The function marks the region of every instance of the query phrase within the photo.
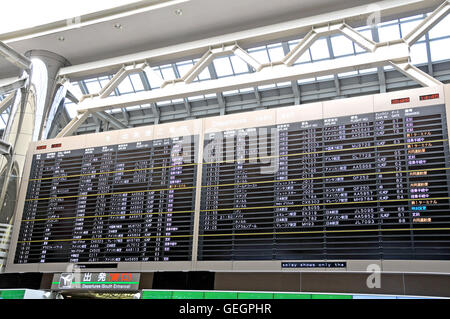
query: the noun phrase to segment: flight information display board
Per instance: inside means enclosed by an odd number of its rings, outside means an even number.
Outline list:
[[[33,155],[26,196],[14,258],[14,264],[53,263],[185,261],[192,260],[192,243],[194,207],[198,161],[195,147],[198,140],[198,135],[188,137],[174,137],[102,146],[48,152]]]
[[[404,259],[450,260],[449,150],[446,113],[444,104],[422,107],[401,109],[252,128],[245,128],[206,133],[202,179],[198,261],[269,260],[299,260]]]

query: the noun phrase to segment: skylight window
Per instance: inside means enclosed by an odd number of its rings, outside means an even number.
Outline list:
[[[400,32],[399,25],[396,24],[392,25],[384,26],[378,29],[378,31],[380,42],[384,42],[389,41],[400,39]]]
[[[400,26],[403,38],[404,37],[407,35],[422,22],[423,19],[419,20],[415,20],[407,22],[402,22],[400,25]],[[425,36],[418,40],[421,41],[425,40]]]
[[[140,91],[144,91],[145,90],[144,87],[141,77],[138,73],[133,73],[135,74],[131,74],[129,77],[132,83],[134,91],[136,92]]]
[[[87,93],[92,94],[98,93],[101,89],[101,86],[97,78],[96,78],[92,80],[88,80],[84,81],[87,88],[89,92]]]
[[[334,56],[337,57],[349,55],[353,55],[354,53],[353,42],[349,39],[346,37],[342,35],[338,36],[331,37],[331,40]]]
[[[194,64],[192,61],[190,62],[184,62],[178,63],[176,64],[178,71],[180,75],[180,77],[182,77],[190,70],[191,70]]]
[[[134,91],[129,77],[127,76],[118,86],[117,88],[120,93],[121,94],[125,94],[134,93]]]
[[[199,74],[197,78],[202,81],[203,80],[207,80],[211,79],[211,76],[208,68],[204,68],[200,74]]]
[[[328,46],[326,39],[320,39],[318,40],[317,40],[312,44],[310,48],[312,59],[316,61],[319,60],[331,58],[330,57]]]
[[[247,63],[240,58],[234,55],[230,57],[230,58],[235,75],[236,74],[249,73],[249,68]]]
[[[378,69],[376,68],[369,68],[367,69],[363,69],[359,70],[359,74],[363,74],[374,73],[378,71]]]
[[[449,35],[450,25],[450,15],[447,15],[447,16],[431,29],[430,28],[429,35],[430,39],[433,39],[441,37],[448,36]]]
[[[161,74],[159,70],[159,68],[154,68],[150,70],[150,68],[146,68],[148,69],[145,69],[145,73],[149,82],[151,89],[159,88],[161,84],[163,79]]]
[[[425,43],[417,43],[412,46],[411,47],[410,52],[411,58],[411,62],[416,65],[419,64],[427,63],[428,61],[428,56],[427,52],[426,45]]]
[[[147,69],[142,73],[135,73],[128,76],[122,82],[112,93],[127,94],[145,90],[149,84],[151,89],[159,89],[163,80],[172,80],[185,76],[200,59],[188,60]],[[295,65],[351,56],[366,53],[366,50],[342,34],[334,34],[328,37],[323,37],[315,41],[297,60]],[[450,56],[444,48],[450,47],[450,16],[448,16],[428,32],[430,41],[426,42],[426,35],[411,47],[411,62],[416,65],[426,64],[430,60],[435,61],[450,60]],[[359,27],[355,29],[366,38],[372,40],[378,36],[380,42],[396,40],[408,34],[421,23],[426,15],[417,15],[417,16],[389,21],[380,24],[374,29],[368,26]],[[254,68],[248,64],[238,56],[232,55],[218,57],[196,77],[193,81],[209,80],[216,77],[221,78],[231,76],[237,76],[254,72]],[[283,43],[275,43],[248,49],[247,52],[261,64],[280,61],[285,57],[285,48]],[[74,89],[84,93],[96,93],[109,82],[113,75],[109,75],[73,83]],[[247,94],[246,99],[257,90],[272,90],[276,88],[291,87],[292,81],[273,84],[267,84],[222,92],[224,96]],[[216,93],[187,97],[183,99],[176,99],[157,102],[158,107],[178,104],[175,109],[179,110],[185,101],[196,101],[217,98]],[[378,72],[378,68],[369,68],[365,69],[337,74],[338,78],[351,77]],[[298,80],[297,83],[303,85],[321,81],[329,81],[335,79],[335,74]],[[67,102],[66,107],[70,116],[77,115],[72,103]],[[293,49],[301,40],[292,40],[287,43],[289,50]],[[144,108],[142,105],[125,108],[129,110],[138,110]],[[388,72],[394,69],[391,65],[387,65],[382,68]],[[0,125],[5,120],[1,116]],[[427,54],[431,48],[431,57]],[[148,103],[145,108],[151,108]],[[167,107],[161,109],[173,110]]]
[[[270,62],[268,52],[266,48],[267,47],[258,47],[260,48],[250,49],[248,50],[249,54],[260,63],[265,64],[263,63],[268,63]]]
[[[438,40],[430,41],[431,60],[434,61],[439,61],[446,60],[450,59],[450,55],[447,49],[448,48],[450,47],[450,38],[446,38]]]
[[[168,79],[168,81],[176,79],[176,76],[173,69],[172,65],[164,65],[166,66],[161,66],[160,69],[163,79],[167,81]]]
[[[71,102],[67,99],[65,99],[65,105],[66,111],[67,111],[70,118],[74,118],[77,115],[76,106],[75,104]]]
[[[283,59],[285,55],[282,47],[281,44],[276,44],[274,45],[268,46],[267,48],[269,55],[270,61],[273,62],[279,61]]]
[[[213,61],[214,67],[215,67],[217,76],[220,77],[228,76],[233,75],[233,70],[231,66],[230,59],[229,61],[228,57],[221,57],[223,58],[218,58]]]
[[[337,75],[340,79],[341,78],[352,76],[358,75],[358,72],[356,71],[351,71],[349,72],[340,73]]]

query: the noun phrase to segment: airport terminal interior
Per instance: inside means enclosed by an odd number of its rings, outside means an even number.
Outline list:
[[[133,0],[74,2],[15,0],[1,4],[5,16],[0,22],[0,299],[383,299],[450,298],[450,159],[447,111],[450,107],[450,0],[274,0]]]

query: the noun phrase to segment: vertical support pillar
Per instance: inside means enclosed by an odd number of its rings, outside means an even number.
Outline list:
[[[29,146],[30,142],[42,139],[45,126],[52,107],[60,103],[52,103],[58,87],[56,79],[60,68],[70,64],[65,58],[51,52],[39,50],[26,52],[25,56],[31,60],[31,70],[23,71],[28,73],[28,80],[25,86],[19,90],[17,92],[3,137],[4,141],[12,145],[13,152],[11,157],[0,162],[0,224],[12,225],[14,221],[14,217],[17,195],[24,168],[26,154]],[[0,239],[0,245],[6,246],[10,235],[9,233],[4,233]]]

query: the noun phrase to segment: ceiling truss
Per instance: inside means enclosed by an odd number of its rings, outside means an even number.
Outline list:
[[[311,29],[301,41],[280,60],[269,63],[261,63],[240,47],[237,42],[220,44],[209,48],[184,76],[168,81],[160,78],[160,88],[124,96],[109,96],[129,74],[154,72],[148,61],[123,66],[98,93],[90,94],[82,96],[78,105],[78,115],[58,135],[58,137],[70,135],[89,115],[94,114],[97,118],[107,122],[116,128],[126,128],[127,126],[103,111],[116,108],[123,108],[143,104],[151,104],[154,115],[160,117],[160,112],[155,103],[160,101],[183,98],[188,118],[191,113],[191,107],[186,97],[196,95],[207,94],[248,87],[286,81],[296,82],[296,80],[316,76],[320,76],[376,67],[381,72],[383,66],[390,65],[409,78],[423,86],[430,86],[443,85],[440,81],[411,64],[410,60],[410,47],[430,29],[444,18],[450,10],[450,2],[446,1],[400,40],[381,42],[376,42],[367,38],[344,22],[312,25]],[[295,65],[296,61],[320,38],[335,34],[342,34],[359,46],[366,50],[367,54],[342,58],[338,60],[330,60],[317,62],[312,65]],[[228,55],[234,55],[244,61],[255,72],[237,77],[214,79],[202,82],[194,82],[195,78],[217,58]],[[339,79],[335,77],[336,90],[339,90]],[[259,92],[255,91],[256,99],[260,101]],[[293,94],[299,95],[297,84]],[[155,73],[152,78],[159,76]],[[221,99],[218,95],[219,105]]]

